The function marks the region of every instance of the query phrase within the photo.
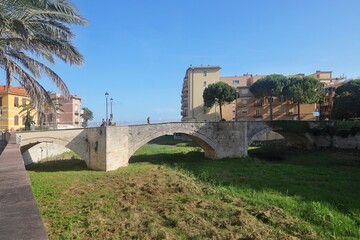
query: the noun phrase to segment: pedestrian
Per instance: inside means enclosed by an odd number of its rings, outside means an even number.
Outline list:
[[[100,127],[106,126],[106,122],[103,118],[102,121],[102,122],[100,126],[102,126]]]
[[[147,117],[147,124],[150,124],[150,117]]]
[[[106,125],[111,126],[112,126],[112,120],[110,119],[108,119],[108,124]]]

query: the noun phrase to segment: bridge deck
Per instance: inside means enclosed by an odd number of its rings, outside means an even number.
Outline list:
[[[33,195],[28,175],[25,169],[23,160],[18,146],[15,142],[15,135],[12,135],[9,142],[0,156],[0,239],[35,239],[37,240],[48,239],[39,211]]]

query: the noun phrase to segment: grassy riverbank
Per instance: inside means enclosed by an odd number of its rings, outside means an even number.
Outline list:
[[[129,238],[150,239],[235,239],[240,238],[255,239],[360,239],[360,153],[327,151],[302,153],[292,151],[281,161],[264,161],[251,158],[214,160],[205,159],[200,148],[172,142],[172,145],[145,145],[132,158],[129,166],[112,172],[99,172],[87,170],[83,162],[75,160],[52,162],[30,166],[29,172],[34,192],[49,235],[50,239],[124,239]]]

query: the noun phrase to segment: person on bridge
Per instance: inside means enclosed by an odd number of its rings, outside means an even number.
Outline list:
[[[106,126],[106,122],[103,118],[102,121],[102,122],[100,126]]]
[[[150,124],[150,117],[148,117],[147,120],[147,124]]]

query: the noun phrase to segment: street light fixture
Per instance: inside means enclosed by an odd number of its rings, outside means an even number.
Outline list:
[[[105,93],[106,101],[106,123],[108,123],[108,99],[109,93],[107,92]]]
[[[113,98],[110,98],[110,120],[114,119],[113,118],[113,113],[112,108]]]

